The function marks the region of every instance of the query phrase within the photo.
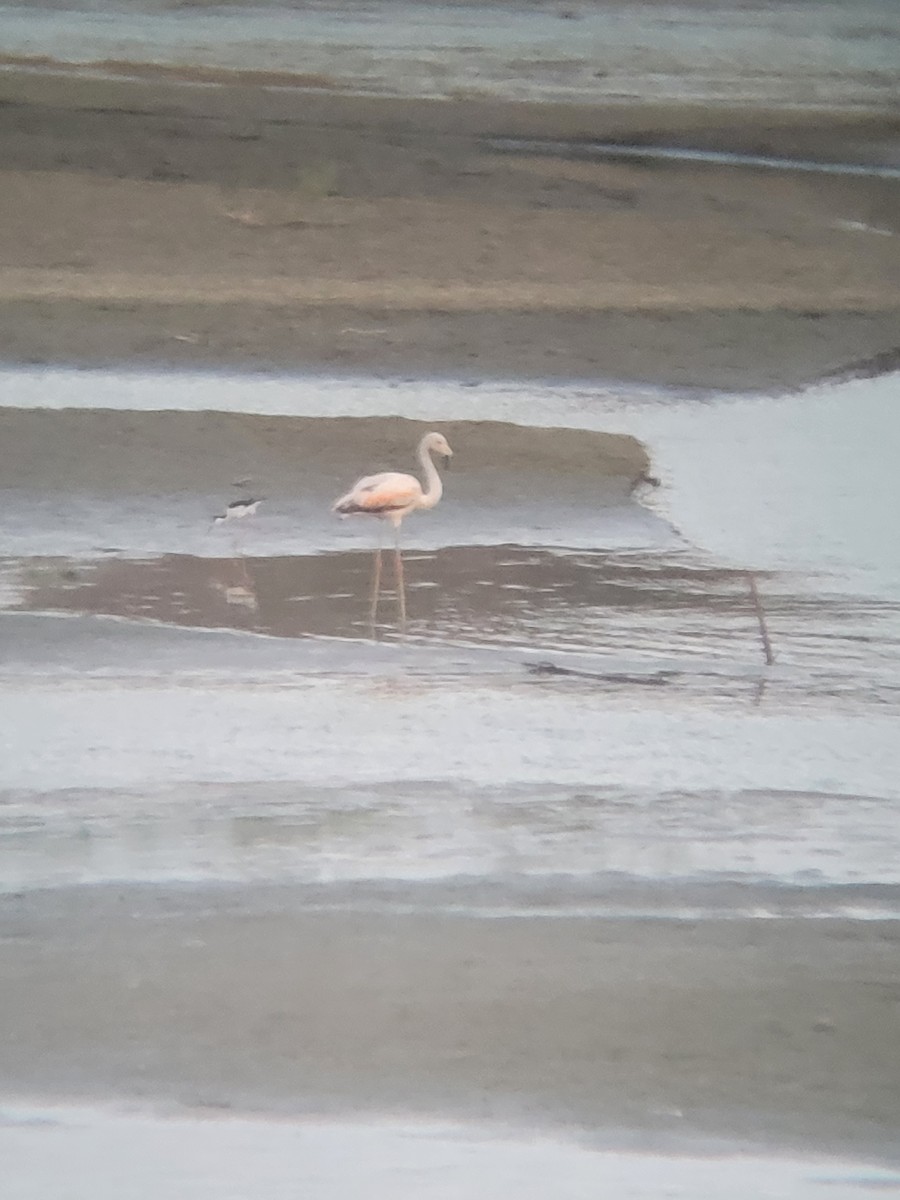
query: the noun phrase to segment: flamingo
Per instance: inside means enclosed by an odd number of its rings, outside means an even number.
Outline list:
[[[359,514],[371,515],[391,522],[395,532],[395,568],[401,631],[405,629],[406,613],[404,576],[399,541],[401,523],[405,516],[418,509],[433,509],[443,495],[442,481],[431,456],[435,454],[442,456],[446,468],[453,453],[444,436],[436,432],[429,432],[422,437],[417,448],[417,455],[425,480],[425,487],[411,474],[388,472],[360,478],[350,491],[335,502],[332,509],[342,517]],[[382,551],[380,542],[374,560],[370,623],[374,633],[381,577]]]

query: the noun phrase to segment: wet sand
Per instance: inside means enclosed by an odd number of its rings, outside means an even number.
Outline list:
[[[6,1088],[80,1097],[108,1094],[202,1107],[298,1112],[420,1112],[577,1127],[590,1131],[625,1128],[677,1139],[694,1131],[785,1148],[797,1145],[838,1153],[847,1149],[897,1162],[900,979],[896,923],[728,921],[692,923],[587,919],[476,919],[427,913],[427,888],[418,914],[311,911],[291,888],[148,889],[115,887],[34,893],[4,902],[0,934],[4,942],[3,1025],[0,1067]]]
[[[691,106],[561,106],[479,100],[423,101],[351,96],[254,85],[197,88],[170,78],[117,81],[9,71],[0,78],[0,183],[8,203],[0,232],[0,293],[5,359],[20,362],[125,363],[355,371],[461,377],[616,378],[711,388],[780,389],[877,358],[884,370],[896,356],[900,267],[895,180],[772,172],[692,163],[586,162],[576,157],[497,153],[490,138],[501,136],[677,145],[859,163],[896,161],[898,125],[893,113],[732,111]]]

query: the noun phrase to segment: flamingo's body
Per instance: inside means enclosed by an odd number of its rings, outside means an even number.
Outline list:
[[[436,453],[449,460],[453,453],[442,434],[428,433],[420,441],[417,452],[426,481],[424,490],[417,478],[409,474],[388,472],[361,478],[348,493],[334,504],[334,511],[343,516],[365,514],[387,519],[397,528],[407,514],[417,509],[429,509],[436,506],[443,494],[442,483],[431,456]]]
[[[395,558],[401,626],[405,624],[405,598],[399,542],[399,528],[404,517],[415,510],[434,508],[442,497],[443,488],[441,480],[432,458],[432,454],[440,454],[447,462],[453,453],[443,435],[433,431],[423,436],[419,444],[417,454],[425,479],[425,488],[414,475],[394,472],[388,472],[361,478],[348,493],[336,501],[332,509],[342,516],[367,515],[390,521],[394,528],[396,537]],[[373,628],[377,608],[381,568],[381,547],[376,551],[371,616]]]

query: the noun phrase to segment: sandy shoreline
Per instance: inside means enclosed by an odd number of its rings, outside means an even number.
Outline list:
[[[897,1162],[897,924],[832,921],[698,922],[508,919],[309,911],[291,888],[154,889],[114,886],[27,894],[4,900],[1,931],[5,944],[4,1029],[0,1066],[6,1088],[32,1094],[127,1097],[203,1106],[301,1112],[411,1111],[600,1129],[630,1127],[665,1136],[699,1132],[787,1147],[863,1153]]]
[[[8,213],[0,232],[0,296],[6,361],[237,367],[291,371],[332,370],[459,377],[616,378],[689,386],[740,389],[791,387],[896,350],[900,267],[895,184],[892,180],[832,178],[675,163],[660,166],[493,153],[487,136],[617,139],[864,162],[894,154],[898,124],[892,114],[735,112],[723,109],[571,106],[366,98],[255,86],[198,88],[167,79],[97,80],[9,71],[0,80],[0,145]]]

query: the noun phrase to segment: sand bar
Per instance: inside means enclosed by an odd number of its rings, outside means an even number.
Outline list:
[[[597,1127],[624,1126],[677,1134],[685,1129],[837,1151],[847,1148],[895,1159],[899,1073],[897,923],[797,922],[666,922],[512,919],[489,921],[419,914],[311,913],[290,889],[147,889],[114,886],[7,897],[2,910],[5,974],[0,1070],[10,1090],[170,1099],[188,1104],[290,1111],[415,1111]]]
[[[490,146],[494,137],[614,140],[861,163],[894,162],[898,125],[892,112],[764,110],[698,106],[517,104],[499,101],[377,98],[260,85],[198,87],[166,77],[115,80],[10,70],[0,78],[0,144],[7,215],[0,230],[0,297],[7,360],[23,362],[127,363],[436,374],[471,377],[602,377],[728,388],[792,386],[897,349],[900,266],[895,180],[816,176],[691,163],[585,162],[565,155],[497,154]]]

